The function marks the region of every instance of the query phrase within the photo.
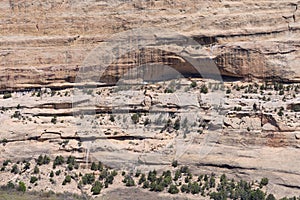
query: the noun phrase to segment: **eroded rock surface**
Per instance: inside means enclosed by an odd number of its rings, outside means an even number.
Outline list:
[[[41,154],[49,154],[53,158],[57,155],[74,155],[82,167],[94,160],[99,160],[111,167],[124,170],[140,169],[146,172],[153,169],[162,170],[167,168],[174,159],[191,167],[194,173],[209,173],[213,171],[219,174],[225,173],[234,178],[242,178],[248,180],[258,180],[264,177],[268,177],[270,181],[267,191],[279,197],[299,194],[299,170],[298,166],[300,121],[298,111],[291,109],[291,103],[298,99],[300,86],[296,84],[277,86],[283,90],[276,91],[273,84],[256,84],[242,82],[219,84],[212,80],[210,81],[182,79],[174,80],[149,84],[138,84],[109,87],[64,89],[55,92],[48,89],[37,91],[12,93],[12,98],[0,99],[2,107],[1,116],[1,144],[0,148],[2,161],[7,159],[18,160],[36,158]],[[202,90],[205,84],[208,92]]]
[[[1,61],[0,82],[1,90],[31,87],[37,87],[44,85],[66,87],[75,81],[77,71],[90,51],[114,34],[135,28],[148,27],[158,27],[177,32],[188,37],[194,38],[204,49],[208,58],[214,59],[222,74],[231,77],[249,79],[257,77],[262,79],[270,77],[294,82],[300,80],[299,61],[299,4],[298,0],[278,1],[267,1],[253,2],[248,0],[238,1],[171,1],[87,1],[83,2],[79,1],[66,2],[54,1],[44,3],[36,2],[32,3],[6,0],[1,2],[0,7],[1,18],[0,27],[0,51]],[[122,67],[122,60],[120,64],[116,66]]]

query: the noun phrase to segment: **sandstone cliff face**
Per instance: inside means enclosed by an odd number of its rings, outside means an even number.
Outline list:
[[[254,2],[246,0],[240,1],[143,1],[59,1],[41,2],[9,1],[1,1],[0,8],[0,44],[1,67],[0,83],[2,90],[9,88],[33,87],[48,84],[59,84],[73,82],[76,72],[89,52],[103,41],[116,33],[134,28],[147,27],[158,27],[172,30],[195,39],[206,49],[210,58],[214,59],[223,75],[245,78],[260,78],[277,77],[286,81],[300,81],[299,54],[299,22],[300,12],[298,8],[299,2],[295,0],[281,1],[264,1]]]
[[[172,160],[178,160],[180,164],[190,166],[195,174],[209,173],[214,172],[218,174],[226,173],[229,177],[237,179],[256,180],[266,177],[271,181],[266,192],[273,193],[278,197],[299,195],[299,168],[300,138],[299,93],[300,85],[294,84],[283,85],[284,91],[281,95],[271,85],[267,86],[243,82],[229,83],[222,85],[197,79],[179,78],[153,84],[141,84],[110,86],[105,85],[97,88],[69,88],[56,91],[48,89],[44,89],[40,91],[14,92],[11,98],[4,98],[5,94],[0,96],[1,109],[0,114],[0,150],[1,154],[0,163],[9,158],[14,161],[25,159],[37,158],[41,154],[49,154],[53,159],[56,155],[75,156],[81,167],[85,167],[87,162],[100,160],[105,164],[116,169],[127,170],[141,169],[147,171],[155,169],[162,170],[170,166]],[[23,177],[9,173],[10,167],[6,172],[0,173],[0,182],[4,184],[11,180],[16,180]],[[76,187],[67,187],[62,189],[72,192],[81,193]],[[55,191],[62,191],[60,183],[49,187]],[[200,92],[204,84],[208,85],[208,93]],[[47,184],[41,185],[37,189],[49,189]],[[223,100],[222,106],[218,104],[218,100]],[[180,125],[175,126],[177,119]],[[224,93],[224,89],[231,92]],[[47,183],[48,179],[43,182]]]
[[[248,86],[246,82],[226,83],[221,93],[228,90],[220,113],[214,113],[212,104],[214,85],[208,83],[208,94],[200,93],[203,80],[195,79],[197,86],[191,88],[192,80],[180,79],[148,85],[144,82],[137,88],[131,90],[125,87],[100,84],[98,88],[89,88],[76,95],[76,88],[70,89],[77,81],[82,82],[78,76],[85,58],[91,51],[113,35],[133,28],[150,27],[158,27],[173,31],[194,39],[202,49],[204,57],[213,60],[222,74],[230,80],[245,79],[274,79],[289,82],[300,82],[300,42],[299,1],[293,0],[278,1],[274,0],[253,2],[249,0],[175,1],[123,1],[119,0],[103,1],[61,1],[33,2],[8,0],[0,2],[0,91],[27,90],[45,87],[42,91],[37,90],[13,92],[11,99],[0,93],[1,156],[0,160],[31,158],[45,153],[55,155],[74,155],[83,166],[85,162],[92,160],[87,157],[87,149],[91,150],[90,155],[110,166],[119,168],[142,164],[147,169],[162,168],[176,158],[183,164],[190,165],[196,173],[209,172],[226,173],[235,178],[243,178],[250,180],[267,177],[271,180],[267,192],[273,192],[277,197],[299,195],[299,151],[300,147],[299,102],[299,84],[285,85],[281,96],[277,90],[270,89],[259,89],[260,86]],[[133,51],[112,63],[104,75],[102,81],[110,83],[119,78],[126,69],[136,67],[136,63],[142,64],[148,61],[171,66],[184,74],[193,73],[193,67],[179,55],[168,51],[148,49],[139,52]],[[183,128],[178,131],[166,126],[169,118],[174,123],[180,116]],[[131,117],[136,112],[142,113],[139,123],[133,123]],[[1,183],[7,181],[7,177],[2,174]],[[222,128],[218,122],[216,118],[224,122]],[[282,115],[278,114],[281,108],[284,109]],[[147,126],[146,121],[148,117],[151,123]],[[137,58],[136,53],[145,55]],[[115,118],[111,121],[111,112]],[[254,103],[259,108],[253,109]],[[174,94],[167,93],[171,89]],[[192,56],[192,51],[186,51]],[[161,74],[154,74],[157,78]],[[174,45],[169,48],[178,48]],[[186,117],[189,121],[184,123]]]

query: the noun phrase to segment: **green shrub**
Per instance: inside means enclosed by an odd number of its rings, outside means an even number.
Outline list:
[[[273,194],[269,194],[266,199],[267,200],[276,200],[276,199]]]
[[[91,184],[95,181],[95,177],[94,174],[92,174],[88,173],[90,174],[85,174],[82,178],[82,182],[84,185]]]
[[[160,192],[164,190],[164,186],[162,182],[158,181],[159,182],[154,181],[156,182],[152,182],[150,185],[150,191]]]
[[[93,185],[91,189],[91,191],[93,194],[94,195],[100,194],[101,191],[103,187],[103,184],[98,181],[96,181]]]
[[[206,85],[202,85],[200,91],[202,93],[207,94],[208,93],[208,89]]]
[[[279,115],[280,117],[284,115],[283,111],[281,110],[277,113],[278,117]]]
[[[38,165],[49,164],[50,162],[50,157],[46,156],[48,155],[41,156],[43,155],[40,155],[37,160],[38,161],[36,161]]]
[[[116,170],[113,170],[111,173],[111,175],[116,176],[118,174]]]
[[[51,161],[49,156],[45,155],[44,156],[43,160],[43,164],[45,164],[45,165],[50,163],[50,161]]]
[[[150,118],[146,118],[144,122],[144,126],[146,126],[151,123],[149,119]]]
[[[115,120],[114,115],[110,115],[109,121],[110,120],[111,122],[115,122]]]
[[[174,179],[172,180],[177,181],[181,176],[181,172],[178,170],[176,170],[174,177]]]
[[[135,186],[135,184],[134,179],[130,176],[129,175],[127,176],[123,179],[123,184],[124,182],[126,186],[129,187]]]
[[[141,171],[139,170],[137,170],[135,174],[135,177],[139,177],[141,175]]]
[[[58,170],[55,172],[56,176],[59,176],[61,172],[61,170]]]
[[[182,193],[189,193],[190,192],[189,188],[187,184],[183,184],[181,187],[181,189],[180,189]]]
[[[173,160],[172,163],[172,167],[176,168],[178,165],[178,161],[177,160]]]
[[[14,164],[11,170],[11,173],[18,174],[19,173],[19,169],[17,165],[15,164]]]
[[[28,162],[26,162],[24,168],[24,170],[26,170],[30,169],[30,163]]]
[[[168,192],[172,194],[176,194],[179,193],[179,188],[178,190],[177,186],[172,184],[172,186],[171,184],[168,190]]]
[[[268,178],[262,178],[260,184],[261,186],[265,186],[268,185],[269,181]]]
[[[73,169],[74,168],[72,163],[69,163],[67,167],[68,169],[68,170],[72,171]]]
[[[40,155],[37,160],[37,164],[40,165],[44,164],[43,163],[43,157],[44,156]]]
[[[194,81],[192,81],[192,84],[191,82],[190,87],[195,88],[197,85],[198,84]]]
[[[91,166],[91,170],[96,171],[98,170],[98,167],[96,163],[94,162],[92,162]]]
[[[180,128],[180,119],[176,119],[175,123],[174,124],[174,128],[175,130],[179,130]]]
[[[182,166],[180,169],[181,174],[182,173],[186,173],[186,174],[190,172],[188,166]]]
[[[15,187],[15,185],[10,181],[9,181],[6,186],[6,188],[10,190],[10,189],[14,189]]]
[[[166,88],[164,91],[164,93],[174,93],[174,89],[170,88]]]
[[[6,160],[3,162],[3,166],[7,166],[10,162],[11,164],[11,160]]]
[[[65,163],[63,162],[65,162],[63,157],[61,156],[56,156],[56,157],[53,163],[53,168],[55,169],[57,165],[61,165]]]
[[[253,105],[253,110],[256,111],[257,109],[257,104],[255,102]]]
[[[213,176],[211,176],[209,182],[209,184],[210,188],[214,188],[215,186],[215,177]]]
[[[104,169],[104,166],[102,162],[100,160],[98,163],[98,170],[101,171]]]
[[[65,183],[70,183],[71,181],[71,176],[69,175],[67,175],[64,180],[62,184],[63,185],[67,184]]]
[[[163,185],[166,187],[172,183],[172,176],[171,175],[169,176],[164,177],[163,181]]]
[[[149,171],[148,174],[147,181],[148,179],[151,183],[152,182],[156,181],[156,177],[157,173],[154,169],[153,171]]]
[[[146,181],[146,177],[145,174],[142,174],[139,180],[138,184],[140,185]]]
[[[250,199],[253,200],[264,200],[265,198],[265,193],[262,191],[258,189],[254,191],[251,191],[250,194]]]
[[[22,116],[21,115],[20,111],[15,111],[13,115],[10,117],[13,118],[21,119]]]
[[[106,178],[105,183],[109,184],[113,184],[114,176],[112,175],[108,175]]]
[[[36,165],[34,169],[34,173],[33,171],[34,174],[38,174],[40,171],[37,165]]]
[[[57,122],[57,117],[55,116],[51,119],[51,123],[56,124]]]
[[[6,93],[3,95],[3,99],[7,99],[12,97],[11,93]]]
[[[32,184],[36,182],[38,179],[37,177],[33,176],[32,175],[30,179],[30,183],[32,183]]]
[[[26,186],[24,182],[20,181],[18,186],[17,190],[23,192],[23,194],[26,190]]]
[[[143,184],[143,188],[145,189],[150,187],[150,185],[149,181],[145,181]]]
[[[140,121],[139,120],[140,115],[136,113],[134,113],[131,117],[132,120],[134,124],[136,124]]]
[[[101,180],[105,179],[108,175],[108,170],[106,169],[104,170],[102,170],[99,176],[99,180]]]
[[[69,156],[67,159],[67,164],[70,164],[75,165],[76,161],[74,156]]]
[[[280,90],[279,95],[284,95],[284,90]]]

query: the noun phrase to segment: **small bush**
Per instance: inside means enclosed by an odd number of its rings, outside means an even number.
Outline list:
[[[181,189],[180,189],[182,193],[189,193],[190,192],[189,188],[187,184],[183,184],[181,187]]]
[[[3,95],[3,99],[7,99],[12,97],[11,93],[6,93]]]
[[[180,128],[180,119],[176,119],[175,123],[174,124],[174,128],[175,130],[179,130]]]
[[[279,115],[280,117],[284,115],[283,111],[281,110],[277,113],[278,117]]]
[[[126,176],[123,181],[123,184],[124,182],[127,187],[135,186],[135,183],[132,177],[130,176]]]
[[[190,85],[191,88],[195,88],[197,85],[198,84],[194,81],[192,81],[192,83]]]
[[[38,179],[37,177],[33,176],[30,178],[30,183],[32,183],[32,184],[36,182]]]
[[[24,170],[26,170],[30,169],[30,163],[28,162],[26,162],[24,168]]]
[[[269,178],[262,178],[260,184],[261,186],[265,186],[268,185],[269,180],[267,179]]]
[[[56,124],[57,122],[57,117],[55,116],[51,119],[51,123]]]
[[[115,120],[114,115],[110,115],[109,121],[110,120],[111,122],[115,122]]]
[[[17,190],[23,192],[23,194],[26,190],[26,186],[24,182],[20,181],[18,186]]]
[[[142,174],[139,180],[138,184],[140,185],[146,181],[146,177],[145,174]]]
[[[6,186],[7,189],[14,189],[15,187],[15,185],[10,181],[9,181]]]
[[[71,181],[71,176],[69,175],[67,175],[64,180],[62,184],[63,185],[67,184],[65,183],[70,183]]]
[[[146,118],[144,122],[144,126],[146,126],[151,123],[149,119],[150,118]]]
[[[61,172],[61,170],[58,170],[55,172],[56,176],[59,176]]]
[[[3,162],[3,166],[7,166],[10,162],[11,164],[11,160],[6,160]]]
[[[91,189],[91,191],[93,194],[94,195],[100,194],[101,191],[103,187],[103,184],[98,181],[96,181],[93,185]]]
[[[32,173],[37,174],[40,172],[40,171],[37,165],[36,167],[35,165],[34,172]]]
[[[53,164],[53,166],[54,170],[57,165],[61,165],[65,163],[63,162],[65,162],[63,157],[61,156],[57,156],[54,161]]]
[[[140,115],[136,113],[132,115],[131,118],[134,124],[136,124],[140,121],[139,120]]]
[[[173,160],[172,163],[172,167],[176,168],[178,165],[178,161],[177,160]]]
[[[208,93],[208,89],[206,85],[202,85],[204,86],[201,86],[200,92],[204,94],[207,94]]]
[[[16,164],[14,165],[13,166],[11,170],[11,173],[18,174],[19,173],[19,169],[17,165]]]
[[[172,184],[172,186],[171,184],[168,190],[168,192],[172,194],[176,194],[179,193],[179,188],[178,190],[177,186]]]
[[[70,162],[67,167],[68,169],[68,170],[72,171],[74,167],[73,166]]]
[[[143,185],[144,190],[145,189],[150,187],[150,185],[149,181],[145,181]]]
[[[164,91],[164,93],[174,93],[174,90],[171,88],[166,88]]]
[[[96,171],[98,170],[98,167],[96,163],[94,162],[92,162],[91,166],[91,170]]]
[[[92,174],[86,174],[82,177],[82,181],[83,185],[92,184],[95,180],[95,176]]]
[[[267,200],[276,200],[275,196],[273,194],[269,194],[266,199]]]

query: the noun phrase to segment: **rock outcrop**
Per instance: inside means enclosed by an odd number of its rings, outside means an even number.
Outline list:
[[[299,94],[300,86],[295,83],[300,81],[300,21],[299,1],[295,0],[280,1],[274,0],[254,2],[249,0],[173,1],[154,0],[146,1],[122,1],[118,0],[98,1],[69,1],[31,2],[10,0],[0,2],[0,126],[0,142],[1,162],[6,159],[17,160],[35,158],[41,154],[60,155],[74,155],[79,163],[89,162],[93,159],[101,160],[110,167],[123,168],[140,167],[144,170],[161,169],[176,159],[182,164],[190,165],[195,173],[209,172],[226,173],[231,178],[243,178],[250,180],[269,177],[270,183],[267,189],[278,197],[299,195],[299,153],[300,141]],[[147,27],[162,28],[194,40],[193,45],[185,48],[175,43],[148,48],[134,49],[116,59],[99,79],[98,74],[83,70],[82,66],[93,68],[93,60],[86,65],[85,60],[91,51],[116,34],[130,29]],[[183,52],[191,58],[205,60],[204,65],[213,63],[227,81],[224,85],[214,80],[197,79],[195,67],[178,52]],[[135,70],[137,66],[150,63],[152,68],[168,65],[171,69],[167,74],[176,71],[186,77],[161,77],[160,71],[146,74],[150,77],[135,77],[135,82],[127,85],[130,80],[120,78],[130,69]],[[165,40],[174,40],[173,36],[166,34]],[[255,83],[247,82],[255,79],[262,80]],[[6,175],[0,174],[5,183]],[[86,71],[88,76],[80,77]],[[156,82],[146,82],[154,78]]]
[[[66,89],[57,91],[46,89],[40,91],[20,92],[12,92],[12,97],[0,98],[1,112],[0,149],[3,160],[10,159],[15,161],[25,159],[35,158],[41,154],[50,154],[53,158],[57,155],[73,155],[81,165],[92,160],[99,160],[111,167],[123,170],[137,168],[145,171],[155,169],[162,170],[175,159],[181,164],[185,164],[191,167],[195,173],[209,173],[213,171],[218,174],[225,173],[234,178],[242,178],[247,180],[260,179],[267,176],[270,181],[268,192],[274,193],[277,197],[288,196],[292,194],[298,195],[299,175],[298,161],[300,136],[299,111],[291,109],[299,95],[297,84],[282,85],[284,95],[275,90],[272,85],[253,84],[244,82],[228,83],[224,85],[219,85],[214,82],[205,82],[201,79],[187,79],[181,78],[152,84],[141,84],[110,86]],[[203,90],[205,83],[208,91]]]
[[[298,8],[299,4],[298,0],[278,1],[269,1],[253,2],[248,0],[238,1],[171,1],[84,1],[68,1],[64,2],[54,1],[45,3],[37,2],[32,3],[6,0],[0,3],[1,20],[0,25],[0,51],[1,61],[0,82],[1,90],[34,87],[45,85],[53,87],[60,86],[74,82],[77,71],[90,51],[115,34],[131,29],[145,27],[157,27],[177,32],[188,37],[194,38],[207,52],[207,56],[215,61],[223,75],[236,78],[259,78],[263,79],[270,78],[277,78],[284,81],[293,82],[300,80],[300,73],[298,65],[300,57],[299,48],[299,22],[300,12]]]

